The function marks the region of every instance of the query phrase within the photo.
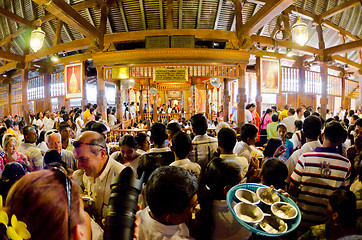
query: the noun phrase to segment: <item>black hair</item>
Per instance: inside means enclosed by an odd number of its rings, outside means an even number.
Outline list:
[[[273,114],[272,117],[272,121],[274,122],[278,122],[278,114]]]
[[[298,130],[302,130],[303,122],[300,120],[295,120],[294,124],[295,126]]]
[[[340,123],[336,121],[333,121],[329,123],[325,126],[324,133],[325,138],[332,142],[333,143],[341,143],[345,141],[347,137],[347,132],[344,127]]]
[[[296,110],[297,114],[298,114],[304,109],[300,108],[296,108],[298,109]]]
[[[273,157],[274,154],[277,148],[282,145],[282,139],[278,137],[273,137],[268,140],[267,144],[263,153],[265,158],[268,158]]]
[[[358,119],[357,119],[354,125],[362,127],[362,119],[360,118]]]
[[[139,148],[143,145],[147,138],[147,134],[143,133],[138,133],[135,137],[136,145],[137,143],[137,148]]]
[[[208,126],[206,117],[202,114],[196,114],[192,116],[190,120],[191,122],[192,128],[196,135],[203,135],[206,133]]]
[[[125,135],[120,139],[119,144],[120,147],[124,145],[126,145],[134,149],[136,149],[136,143],[135,138],[131,135],[127,135],[129,134]]]
[[[23,133],[25,139],[25,135],[26,137],[30,131],[34,129],[35,129],[33,125],[28,125],[23,128]]]
[[[340,189],[336,190],[336,192],[335,190],[329,198],[329,202],[333,210],[333,212],[337,212],[338,214],[338,219],[340,224],[344,226],[350,227],[354,227],[356,223],[357,219],[356,206],[356,197],[354,193],[348,190]]]
[[[239,184],[242,179],[241,176],[242,168],[240,164],[235,161],[231,160],[227,160],[220,158],[214,158],[209,162],[201,179],[200,189],[198,196],[201,209],[198,213],[197,218],[201,220],[197,229],[201,229],[202,235],[200,239],[211,239],[212,231],[209,230],[212,229],[214,223],[212,214],[213,208],[213,200],[225,200],[226,198],[224,191],[225,187],[227,186],[231,188],[235,185]]]
[[[195,195],[197,191],[197,182],[196,177],[191,174],[186,170],[182,168],[178,167],[170,166],[164,166],[155,170],[151,175],[147,183],[146,190],[146,196],[147,202],[151,211],[155,216],[160,217],[165,214],[181,213],[189,206],[190,202]]]
[[[277,108],[276,106],[272,106],[271,109],[274,109],[276,112]]]
[[[12,128],[13,127],[13,123],[11,119],[7,119],[4,121],[6,128]]]
[[[226,150],[228,152],[233,151],[234,148],[237,141],[236,136],[236,134],[234,130],[230,128],[222,128],[218,133],[217,137],[219,146]]]
[[[182,131],[180,124],[176,122],[171,122],[173,123],[169,123],[166,128],[167,130],[171,130],[173,133],[174,134],[175,134],[180,131]]]
[[[102,119],[102,115],[99,113],[98,112],[95,116],[95,121],[100,121],[98,120]]]
[[[352,117],[353,120],[355,121],[359,119],[358,115],[354,114]]]
[[[183,159],[187,157],[190,151],[191,145],[192,147],[192,142],[190,136],[187,134],[181,131],[180,131],[173,136],[172,141],[172,148],[174,152],[179,159]]]
[[[287,126],[283,123],[279,123],[277,126],[276,130],[278,130],[282,127],[284,127],[287,131]]]
[[[262,168],[261,175],[263,179],[265,185],[269,186],[273,185],[275,188],[280,189],[284,189],[285,187],[285,180],[287,179],[288,175],[288,169],[286,165],[281,161],[278,159],[274,157],[268,159],[263,163]]]
[[[305,118],[306,118],[311,115],[309,110],[307,108],[304,112],[304,114],[303,114]]]
[[[8,162],[4,167],[0,181],[0,194],[3,198],[4,203],[10,189],[15,183],[17,181],[23,176],[27,173],[26,167],[22,164],[18,162]],[[0,233],[0,239],[3,239],[1,238],[1,234]]]
[[[101,134],[106,131],[108,130],[106,126],[102,123],[95,122],[91,127],[91,129],[89,130],[97,132]]]
[[[91,131],[92,126],[97,122],[93,121],[89,121],[82,130],[83,132],[86,131]]]
[[[163,145],[168,136],[166,130],[166,126],[162,123],[157,122],[153,124],[152,125],[150,129],[151,135],[151,137],[153,141],[156,145]]]
[[[45,135],[46,131],[41,131],[37,139],[36,145],[37,143],[37,145],[44,141],[45,141]]]
[[[58,129],[59,127],[59,132],[63,131],[62,130],[67,128],[68,126],[70,129],[70,126],[68,122],[64,121],[60,123]]]
[[[318,138],[321,134],[322,123],[319,117],[313,115],[308,117],[304,120],[303,127],[303,132],[306,138],[314,140],[317,140]]]
[[[354,110],[350,110],[349,113],[350,118],[351,117],[355,114]]]
[[[47,165],[54,162],[61,162],[62,160],[61,156],[58,151],[53,149],[54,150],[49,150],[45,153],[43,163],[44,161],[44,165]]]
[[[246,124],[243,124],[240,130],[240,133],[241,139],[243,142],[247,142],[247,139],[250,138],[254,138],[256,137],[258,132],[258,128],[253,124],[249,123],[244,123]]]
[[[293,116],[295,114],[295,110],[293,107],[289,108],[288,112],[289,111]]]

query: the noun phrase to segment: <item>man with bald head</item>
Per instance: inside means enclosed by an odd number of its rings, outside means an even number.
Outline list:
[[[45,141],[47,145],[48,149],[52,149],[58,151],[62,158],[62,161],[66,163],[70,169],[75,170],[77,170],[77,162],[75,158],[74,157],[73,152],[63,149],[62,148],[61,134],[56,130],[54,129],[46,132],[45,137]]]
[[[73,176],[79,176],[81,173],[80,185],[84,187],[84,192],[94,199],[94,201],[90,206],[91,213],[95,218],[96,222],[100,223],[103,218],[105,218],[111,191],[110,186],[114,177],[116,177],[124,168],[124,166],[113,159],[109,157],[105,140],[100,133],[92,131],[85,131],[73,144],[74,147],[73,152],[75,157],[78,161],[78,171],[74,172]]]

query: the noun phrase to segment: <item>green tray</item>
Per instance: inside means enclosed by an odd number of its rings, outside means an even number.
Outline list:
[[[260,228],[259,224],[255,225],[249,224],[245,222],[236,216],[234,209],[235,205],[241,201],[235,197],[235,192],[239,189],[246,189],[251,191],[256,192],[259,187],[268,187],[261,184],[247,183],[243,183],[245,184],[240,184],[235,186],[228,191],[226,200],[227,200],[228,207],[234,218],[244,227],[250,231],[254,233],[262,236],[273,237],[281,236],[289,233],[295,230],[299,225],[301,221],[301,214],[300,210],[294,201],[290,198],[278,193],[282,201],[286,202],[290,204],[296,208],[298,213],[295,219],[289,220],[282,220],[287,223],[288,227],[287,231],[283,233],[270,233],[266,232]],[[263,212],[273,215],[270,209],[270,206],[266,205],[260,201],[257,205],[261,208]]]

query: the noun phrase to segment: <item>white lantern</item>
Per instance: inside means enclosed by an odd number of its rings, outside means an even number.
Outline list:
[[[150,88],[149,92],[154,96],[156,96],[157,92],[157,89],[153,87],[151,88]]]
[[[32,31],[31,33],[30,42],[30,47],[34,50],[32,51],[37,52],[42,47],[44,40],[45,36],[45,32],[39,27],[38,28]]]
[[[218,78],[211,78],[210,81],[211,85],[215,87],[215,88],[219,88],[221,85],[220,79]]]
[[[135,81],[133,79],[130,79],[126,80],[128,83],[129,88],[131,88],[135,85]]]
[[[306,44],[308,40],[308,28],[307,24],[306,24],[302,22],[298,19],[296,23],[292,26],[292,32],[293,40],[297,43],[302,46]]]

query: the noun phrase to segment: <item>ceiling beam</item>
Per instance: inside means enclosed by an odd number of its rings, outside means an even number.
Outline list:
[[[233,1],[234,5],[235,13],[234,19],[235,21],[235,27],[238,38],[239,38],[240,40],[243,35],[243,29],[242,12],[242,4],[240,0],[235,0]],[[241,40],[239,43],[239,47],[241,47]]]
[[[362,49],[362,39],[360,39],[358,40],[342,44],[332,47],[324,49],[324,53],[326,57],[327,56],[333,54],[337,54],[342,53],[359,50]]]
[[[69,5],[63,0],[54,0],[50,1],[44,0],[32,0],[39,5],[45,5],[47,10],[55,16],[57,17],[74,28],[87,37],[93,39],[100,39],[102,36],[101,32],[86,20],[73,8]]]
[[[197,21],[196,22],[196,29],[199,29],[201,16],[202,6],[202,0],[199,0],[198,5]]]
[[[63,22],[59,19],[58,19],[56,27],[55,36],[53,42],[53,46],[55,46],[61,43],[61,32],[63,24]]]
[[[144,4],[143,0],[139,0],[139,4],[141,13],[141,18],[143,25],[143,29],[146,30],[147,30],[146,16],[145,15]]]
[[[32,26],[32,22],[8,10],[4,8],[0,7],[0,15],[4,17],[14,21],[21,24],[28,26]]]
[[[160,22],[160,28],[163,29],[164,29],[164,25],[163,12],[163,6],[162,2],[164,1],[160,0],[159,1],[159,6]]]
[[[173,15],[174,17],[173,10],[173,0],[167,0],[167,10],[166,17],[167,15],[166,24],[166,28],[169,29],[173,29]]]
[[[303,52],[307,54],[314,54],[321,55],[323,54],[323,50],[322,50],[308,46],[301,46],[298,44],[294,42],[288,41],[276,41],[276,42],[277,46],[282,47],[290,48],[296,50]],[[252,41],[257,43],[261,43],[261,45],[274,46],[274,44],[275,40],[269,37],[254,35],[253,35],[250,37]]]
[[[350,60],[350,59],[345,58],[339,55],[333,55],[332,58],[333,61],[341,62],[342,63],[347,64],[357,69],[358,70],[362,70],[362,65]]]
[[[129,31],[126,17],[125,18],[124,6],[123,8],[123,4],[120,0],[120,2],[118,2],[121,15],[122,19],[123,22],[125,27],[125,31],[127,32]]]
[[[18,62],[9,62],[11,63],[4,64],[4,65],[0,67],[0,73],[5,72],[3,71],[7,71],[9,70],[18,68]]]
[[[351,33],[340,27],[327,20],[323,20],[322,23],[324,23],[325,26],[338,32],[342,35],[343,35],[351,39],[352,40],[358,40],[359,38],[351,34]]]
[[[243,27],[241,33],[248,36],[254,33],[260,28],[266,24],[270,21],[281,12],[293,4],[294,0],[270,0],[254,15],[253,15]]]
[[[8,61],[10,61],[23,62],[24,60],[24,56],[20,55],[5,51],[0,49],[0,59]]]
[[[55,54],[61,52],[68,52],[77,51],[82,49],[86,49],[91,43],[91,40],[87,38],[81,38],[83,39],[76,40],[69,42],[64,43],[48,48],[40,50],[35,53],[29,54],[25,56],[25,62],[29,62],[33,61],[37,59],[41,59],[48,56],[49,55]]]
[[[331,17],[335,15],[352,7],[356,6],[360,4],[360,1],[358,0],[349,0],[332,8],[328,10],[321,14],[320,13],[320,18],[323,19],[325,19]]]
[[[289,6],[286,10],[290,11],[294,14],[298,16],[299,15],[309,20],[316,21],[314,20],[318,19],[318,16],[303,9],[295,6],[293,5]]]
[[[182,29],[183,13],[183,0],[179,0],[179,24],[178,28],[181,29]]]
[[[218,25],[220,13],[221,11],[223,0],[219,0],[218,6],[216,14],[216,20],[215,18],[214,29],[216,30]]]

